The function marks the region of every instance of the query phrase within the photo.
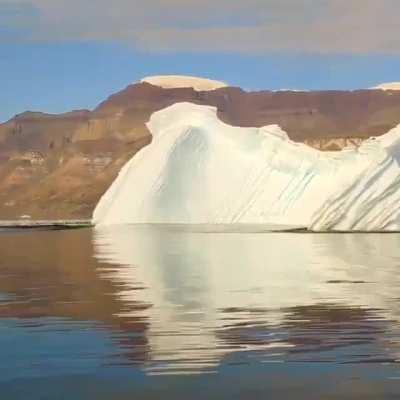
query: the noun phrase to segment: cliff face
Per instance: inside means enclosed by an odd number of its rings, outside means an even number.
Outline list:
[[[301,141],[323,150],[335,150],[352,143],[357,144],[367,137],[383,134],[400,122],[400,92],[376,90],[301,92],[280,91],[245,92],[238,88],[227,87],[211,91],[196,91],[190,88],[164,89],[145,82],[129,86],[121,92],[114,94],[92,111],[83,110],[57,115],[27,112],[16,116],[0,126],[0,218],[15,218],[25,213],[35,218],[89,218],[100,196],[108,187],[124,163],[134,154],[151,140],[145,124],[152,113],[177,102],[185,101],[216,106],[221,119],[230,124],[240,126],[261,126],[271,124],[280,124],[293,140]]]

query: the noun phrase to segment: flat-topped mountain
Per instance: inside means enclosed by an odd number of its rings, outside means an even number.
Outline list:
[[[266,91],[248,92],[238,88],[226,86],[222,83],[199,78],[174,76],[148,78],[112,95],[92,111],[82,110],[56,115],[33,112],[25,112],[0,125],[0,218],[15,218],[25,213],[35,218],[88,218],[100,197],[111,183],[124,163],[152,139],[145,125],[152,113],[178,102],[189,102],[217,107],[219,116],[224,122],[238,126],[260,126],[278,124],[288,133],[291,139],[304,142],[322,150],[336,150],[348,145],[360,143],[364,138],[383,134],[400,123],[400,91],[390,90],[324,91]]]

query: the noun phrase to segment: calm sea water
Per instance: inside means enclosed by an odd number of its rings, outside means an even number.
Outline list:
[[[69,399],[224,399],[400,399],[400,234],[317,234],[214,231],[212,227],[197,229],[162,226],[130,226],[99,230],[83,229],[64,231],[0,231],[0,399]]]

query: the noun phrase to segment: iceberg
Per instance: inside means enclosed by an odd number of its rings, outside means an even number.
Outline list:
[[[381,136],[368,139],[359,146],[336,152],[323,152],[293,141],[288,136],[277,124],[256,128],[247,128],[230,126],[219,119],[215,107],[198,105],[190,103],[177,103],[152,115],[147,125],[152,135],[152,143],[142,149],[123,167],[118,176],[96,206],[93,216],[93,224],[99,225],[146,223],[199,224],[272,224],[301,227],[316,231],[391,231],[400,229],[400,125]]]

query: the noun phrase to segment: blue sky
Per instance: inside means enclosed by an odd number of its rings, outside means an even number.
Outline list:
[[[112,8],[109,1],[97,0],[82,4],[76,0],[0,0],[0,76],[2,89],[0,93],[0,120],[5,120],[17,113],[27,110],[58,112],[81,108],[92,108],[110,94],[145,76],[156,74],[185,74],[209,77],[248,89],[346,89],[365,88],[383,82],[400,80],[400,44],[397,19],[400,14],[400,3],[392,0],[296,0],[250,0],[246,2],[231,0],[185,0],[149,0],[145,3],[137,0],[114,0]]]

